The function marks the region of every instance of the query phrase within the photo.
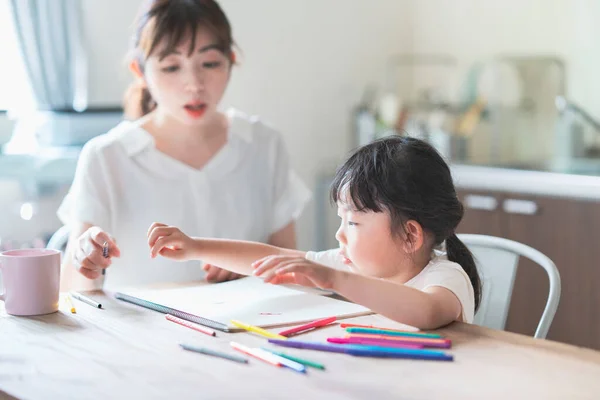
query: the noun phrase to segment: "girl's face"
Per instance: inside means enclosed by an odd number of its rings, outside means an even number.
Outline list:
[[[343,262],[352,268],[367,276],[382,278],[389,278],[394,276],[398,273],[398,269],[406,255],[402,249],[401,238],[391,234],[390,216],[388,212],[359,211],[353,210],[345,203],[338,203],[338,215],[341,219],[341,224],[335,236],[340,245],[340,251]]]
[[[191,38],[186,39],[171,52],[167,53],[165,49],[166,44],[164,40],[145,62],[144,75],[145,82],[154,100],[157,104],[157,112],[175,119],[186,125],[200,124],[211,119],[217,111],[218,104],[222,98],[230,76],[231,62],[216,43],[213,36],[205,30],[199,30],[195,42],[193,53],[189,53]]]

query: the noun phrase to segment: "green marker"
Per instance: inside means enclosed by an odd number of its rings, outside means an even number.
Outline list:
[[[268,348],[262,347],[262,349],[271,353],[288,359],[309,367],[324,370],[325,366],[322,364],[310,361],[293,356],[289,355],[285,353],[275,351]]]

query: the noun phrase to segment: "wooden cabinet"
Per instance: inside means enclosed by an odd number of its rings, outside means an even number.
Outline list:
[[[562,283],[562,293],[558,309],[548,335],[549,339],[592,348],[600,349],[600,291],[596,286],[600,284],[600,242],[597,235],[600,228],[600,202],[573,199],[544,197],[509,193],[472,191],[459,189],[459,196],[465,206],[465,216],[459,227],[459,233],[476,233],[505,237],[534,247],[552,259],[559,270]],[[507,331],[533,335],[548,296],[548,279],[544,270],[530,261],[521,259],[518,270],[506,327]]]

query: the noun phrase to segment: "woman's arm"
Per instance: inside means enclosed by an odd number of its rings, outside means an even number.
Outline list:
[[[297,245],[296,242],[295,221],[292,221],[284,227],[270,236],[267,243],[274,246],[287,249],[295,249]]]

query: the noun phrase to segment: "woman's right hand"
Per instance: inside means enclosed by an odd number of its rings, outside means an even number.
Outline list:
[[[102,275],[102,270],[110,266],[112,257],[120,257],[120,251],[114,239],[107,233],[98,227],[94,226],[86,230],[77,240],[77,245],[73,254],[73,263],[76,269],[84,276],[89,279],[95,279]],[[103,245],[106,243],[109,249],[108,257],[103,257]]]

